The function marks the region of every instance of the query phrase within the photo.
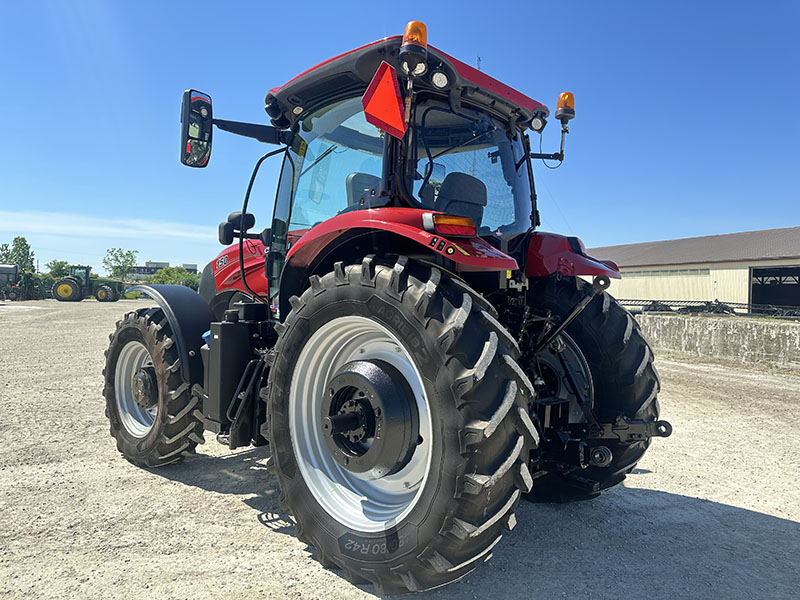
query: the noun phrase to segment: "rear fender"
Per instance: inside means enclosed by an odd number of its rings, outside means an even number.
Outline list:
[[[343,213],[316,225],[306,232],[291,248],[286,259],[299,267],[311,265],[316,257],[338,238],[352,230],[389,232],[411,240],[431,253],[452,261],[456,271],[495,271],[518,269],[515,259],[496,249],[478,237],[451,239],[426,231],[423,225],[422,215],[433,211],[418,209],[390,207]],[[391,253],[391,247],[384,250]]]
[[[532,232],[528,245],[525,266],[525,276],[530,277],[539,277],[559,273],[563,276],[596,276],[601,275],[617,279],[621,278],[618,266],[611,261],[600,260],[586,255],[582,242],[578,238],[543,232]]]
[[[153,284],[151,285],[138,285],[131,287],[127,291],[139,291],[155,301],[163,311],[170,325],[180,360],[180,373],[182,380],[190,384],[203,384],[203,367],[200,352],[203,343],[202,335],[210,329],[210,323],[214,320],[214,316],[204,299],[188,287],[177,285]]]
[[[308,283],[308,277],[313,274],[322,274],[331,270],[334,262],[359,260],[368,254],[403,254],[428,260],[456,272],[494,272],[519,269],[516,260],[490,245],[480,238],[448,238],[426,231],[423,226],[422,215],[430,210],[387,207],[344,213],[314,226],[291,246],[281,278],[280,301],[281,315],[289,314],[288,297],[302,293]]]

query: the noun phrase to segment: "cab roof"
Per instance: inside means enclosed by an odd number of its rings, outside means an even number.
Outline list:
[[[405,77],[397,59],[403,36],[392,36],[363,46],[327,60],[305,71],[282,86],[270,90],[265,99],[267,112],[276,127],[289,128],[306,114],[316,108],[335,101],[364,93],[383,60],[396,69],[399,78]],[[427,72],[415,79],[415,91],[437,95],[447,100],[456,112],[462,104],[489,112],[509,122],[516,128],[525,129],[535,115],[549,116],[547,107],[505,84],[431,46],[428,46]],[[444,90],[437,89],[431,84],[430,75],[437,71],[445,72],[449,82]]]

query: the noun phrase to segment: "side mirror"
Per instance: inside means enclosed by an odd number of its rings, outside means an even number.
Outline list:
[[[430,178],[430,181],[432,184],[440,186],[444,180],[446,176],[447,172],[445,165],[438,163],[434,162]]]
[[[241,211],[236,211],[229,214],[227,222],[233,225],[234,228],[238,230],[242,223],[241,219],[242,215]],[[250,229],[255,225],[255,216],[251,213],[244,213],[244,222],[242,231],[245,232]]]
[[[184,92],[181,113],[181,148],[180,161],[187,166],[201,168],[207,166],[211,152],[213,119],[211,98],[206,94],[191,89]]]
[[[218,239],[219,243],[225,246],[228,246],[232,244],[234,239],[234,228],[232,224],[228,222],[224,222],[219,224],[218,229]]]
[[[251,239],[260,239],[265,246],[269,245],[271,237],[271,230],[268,228],[257,234],[248,234],[247,231],[255,226],[255,216],[250,213],[244,213],[244,228],[240,232],[239,228],[242,223],[242,214],[240,210],[230,213],[226,221],[219,224],[218,229],[218,239],[221,244],[227,246],[233,243],[234,239],[238,238]]]

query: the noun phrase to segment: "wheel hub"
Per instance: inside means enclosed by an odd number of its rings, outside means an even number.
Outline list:
[[[419,440],[419,417],[414,394],[402,374],[387,362],[375,359],[347,363],[328,383],[322,405],[322,433],[329,451],[339,466],[366,479],[378,479],[400,471],[410,460]]]
[[[139,407],[146,410],[156,405],[158,400],[155,370],[153,366],[143,366],[134,375],[132,379],[132,389],[134,400]]]

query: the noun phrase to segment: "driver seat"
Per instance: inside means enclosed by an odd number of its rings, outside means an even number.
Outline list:
[[[358,207],[362,198],[369,198],[369,190],[380,184],[381,178],[367,173],[359,172],[353,172],[348,175],[346,179],[346,189],[348,208]]]
[[[487,190],[485,184],[479,179],[465,173],[455,172],[448,174],[443,181],[434,207],[435,210],[458,216],[470,217],[475,223],[476,227],[480,227],[482,220],[484,208],[487,204]]]

